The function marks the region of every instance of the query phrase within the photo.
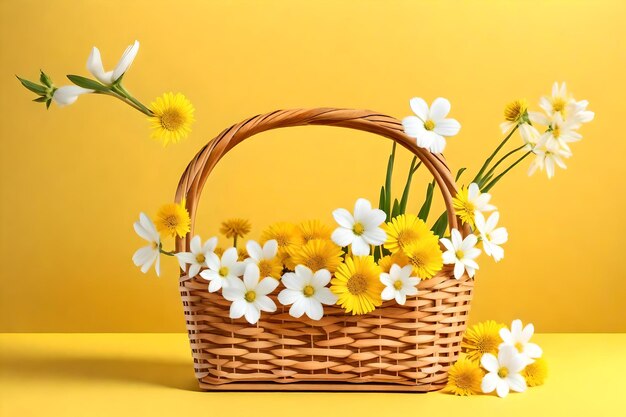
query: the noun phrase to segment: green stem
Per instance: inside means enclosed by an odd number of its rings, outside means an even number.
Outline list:
[[[233,247],[237,248],[237,237],[238,237],[235,233],[233,241]]]
[[[500,144],[489,157],[482,166],[480,170],[472,182],[476,182],[476,183],[480,180],[482,175],[495,156],[506,143],[517,129],[518,128],[517,124],[511,131],[503,140]]]
[[[529,155],[533,152],[529,151],[526,153],[521,157],[517,160],[504,171],[496,177],[488,184],[482,189],[482,192],[488,192],[500,179],[514,167],[518,164]]]
[[[511,151],[506,154],[496,162],[492,168],[485,174],[483,178],[489,178],[495,171],[498,166],[506,159],[511,155],[517,152],[525,147],[526,146],[525,144]]]
[[[404,214],[406,211],[406,207],[408,202],[408,198],[413,175],[422,164],[421,160],[416,166],[417,156],[414,156],[412,160],[404,190],[401,199],[400,206],[400,210],[399,214]]]
[[[140,111],[149,116],[154,116],[153,112],[139,101],[132,96],[120,83],[116,85],[112,86],[112,91],[123,97],[133,103]]]
[[[385,211],[387,215],[387,220],[391,220],[391,185],[392,179],[393,169],[395,158],[396,147],[396,143],[394,140],[392,147],[392,151],[388,161],[385,183],[385,191],[386,195],[385,200]]]

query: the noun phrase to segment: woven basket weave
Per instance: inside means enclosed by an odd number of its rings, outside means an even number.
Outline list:
[[[324,317],[319,321],[291,318],[286,307],[277,302],[276,292],[271,296],[279,308],[275,313],[263,313],[259,322],[253,326],[243,319],[229,319],[229,303],[218,293],[208,293],[207,282],[198,276],[190,279],[183,270],[180,280],[180,288],[196,374],[201,388],[207,390],[256,390],[429,391],[441,389],[446,384],[448,368],[458,357],[462,335],[465,330],[472,296],[473,281],[465,275],[459,280],[453,279],[451,267],[445,268],[432,279],[420,281],[418,296],[408,298],[405,306],[389,301],[367,315],[348,316],[339,306],[325,307]],[[177,251],[189,250],[200,193],[207,178],[220,159],[235,146],[252,135],[276,128],[309,125],[323,125],[343,127],[371,132],[393,140],[418,156],[434,177],[442,193],[451,227],[458,228],[458,221],[452,206],[452,196],[456,192],[455,183],[442,157],[417,147],[414,140],[405,135],[398,119],[363,110],[322,108],[318,109],[282,110],[250,118],[225,130],[201,149],[188,166],[179,183],[176,200],[186,197],[191,220],[191,231],[185,239],[177,239]]]

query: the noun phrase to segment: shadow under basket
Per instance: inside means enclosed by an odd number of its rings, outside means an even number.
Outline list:
[[[324,306],[324,317],[319,321],[289,316],[289,307],[278,304],[276,291],[271,296],[278,308],[274,313],[262,313],[259,322],[253,325],[242,319],[229,319],[230,303],[219,293],[209,293],[207,282],[198,276],[190,279],[185,272],[181,272],[180,289],[194,362],[195,372],[201,389],[212,391],[361,391],[422,392],[438,390],[446,385],[448,368],[457,360],[469,313],[474,281],[465,275],[458,280],[452,276],[452,267],[445,266],[435,277],[419,282],[417,296],[408,298],[405,305],[398,305],[394,300],[385,302],[373,312],[363,315],[350,315],[338,306]],[[250,118],[224,131],[204,147],[189,164],[179,184],[176,200],[186,199],[192,222],[190,234],[176,242],[177,251],[188,250],[194,227],[196,210],[202,188],[214,166],[232,148],[248,137],[270,129],[307,125],[328,125],[364,130],[392,139],[415,154],[431,172],[440,188],[447,209],[449,226],[466,234],[467,230],[460,227],[452,205],[452,197],[456,192],[455,183],[442,156],[433,154],[416,146],[414,140],[406,136],[399,120],[370,111],[342,109],[299,109],[278,111]]]

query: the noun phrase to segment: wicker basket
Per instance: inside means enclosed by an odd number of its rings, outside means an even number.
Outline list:
[[[325,316],[319,321],[290,317],[288,309],[277,302],[278,312],[264,314],[255,326],[242,319],[229,319],[229,303],[218,293],[209,293],[206,281],[198,277],[191,279],[183,272],[180,279],[180,289],[196,374],[201,388],[207,390],[257,390],[390,391],[429,391],[441,389],[446,384],[448,367],[458,358],[462,336],[466,326],[474,282],[465,275],[459,280],[453,279],[451,268],[445,267],[436,277],[420,282],[418,297],[409,298],[403,306],[391,300],[367,315],[348,316],[339,306],[325,307]],[[176,200],[186,197],[191,219],[191,231],[186,238],[176,240],[177,251],[189,250],[200,194],[206,179],[220,159],[230,150],[245,139],[255,134],[272,129],[308,125],[323,125],[343,127],[371,132],[393,140],[418,156],[434,177],[441,191],[447,208],[449,224],[458,228],[458,220],[452,208],[452,196],[456,192],[455,183],[442,157],[417,147],[414,140],[405,135],[401,124],[397,119],[369,111],[325,108],[315,109],[283,110],[253,117],[227,129],[206,145],[189,164],[179,183]]]

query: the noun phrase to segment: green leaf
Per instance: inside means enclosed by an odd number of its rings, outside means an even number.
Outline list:
[[[441,238],[443,237],[447,227],[448,223],[447,212],[444,211],[440,216],[431,229],[432,232],[437,235]]]
[[[400,206],[399,202],[396,197],[396,199],[394,199],[394,202],[391,217],[392,218],[394,218],[400,214]]]
[[[42,97],[39,97],[33,100],[35,102],[44,102],[48,101],[48,98],[44,96],[40,96]]]
[[[46,101],[46,109],[49,109],[52,99],[48,99],[48,101]]]
[[[107,92],[111,89],[107,86],[105,86],[96,81],[81,76],[75,75],[67,75],[67,78],[74,84],[83,88],[90,89],[103,92]]]
[[[425,222],[427,220],[431,206],[433,198],[435,183],[434,179],[432,182],[428,184],[426,195],[424,202],[417,216]]]
[[[468,168],[466,168],[464,167],[459,169],[456,175],[455,181],[458,181],[463,172]]]
[[[379,209],[383,210],[384,212],[385,208],[385,187],[383,186],[382,185],[381,189],[379,201]]]
[[[481,178],[478,184],[480,189],[482,190],[482,189],[492,178],[494,174],[495,173],[490,173],[490,174],[483,178]]]
[[[400,210],[399,214],[404,214],[406,211],[406,207],[408,202],[408,198],[413,175],[422,164],[421,160],[415,167],[415,162],[417,161],[417,157],[413,157],[405,186],[401,199],[400,206]]]
[[[395,157],[396,146],[396,142],[394,140],[392,148],[392,151],[389,157],[386,175],[385,186],[385,193],[386,191],[385,200],[385,210],[384,210],[387,215],[387,220],[390,220],[391,210],[391,184],[392,178],[393,168]]]
[[[46,86],[50,88],[53,86],[52,81],[49,76],[42,71],[40,69],[40,82]]]
[[[39,95],[45,96],[47,91],[46,87],[40,85],[25,79],[23,79],[18,76],[16,76],[23,86],[29,90]]]

